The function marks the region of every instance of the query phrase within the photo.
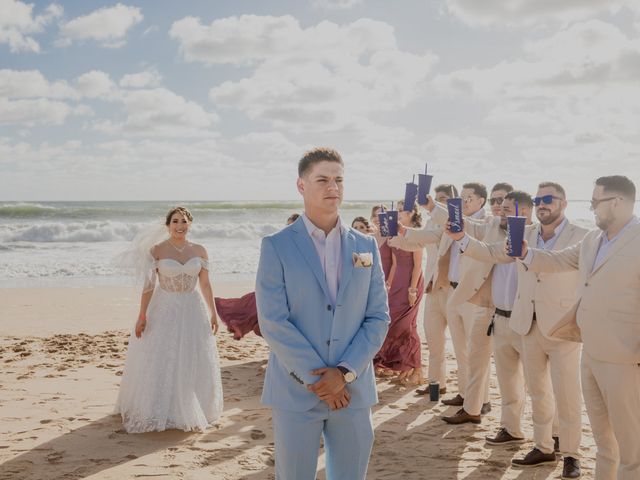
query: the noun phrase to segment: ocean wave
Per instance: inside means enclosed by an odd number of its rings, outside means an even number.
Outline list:
[[[59,242],[84,243],[130,241],[141,231],[152,226],[148,224],[106,221],[102,222],[84,222],[64,223],[56,222],[32,224],[0,225],[0,242],[7,243],[27,242],[36,243]],[[220,223],[222,224],[193,224],[190,230],[190,238],[196,241],[200,239],[224,239],[257,240],[266,235],[274,233],[280,229],[280,225],[251,223],[243,224]]]

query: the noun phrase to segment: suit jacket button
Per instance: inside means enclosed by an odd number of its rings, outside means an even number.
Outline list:
[[[330,345],[331,342],[329,341],[331,340],[327,340],[326,343],[328,345]]]
[[[587,283],[584,284],[585,286],[589,286],[589,284]]]
[[[540,283],[542,281],[539,279],[537,279],[537,283]]]
[[[327,305],[327,310],[330,311],[331,311],[332,308],[331,305]]]

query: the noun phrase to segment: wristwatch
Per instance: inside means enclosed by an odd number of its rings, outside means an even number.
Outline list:
[[[338,366],[338,371],[339,369],[342,374],[344,379],[347,384],[352,383],[356,378],[356,374],[351,371],[345,367],[343,366]]]

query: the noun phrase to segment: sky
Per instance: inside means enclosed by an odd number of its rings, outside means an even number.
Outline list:
[[[596,177],[621,173],[640,183],[640,0],[324,0],[92,1],[32,2],[0,0],[0,201],[73,200],[291,200],[299,198],[295,186],[298,159],[313,146],[335,147],[345,160],[345,200],[388,200],[403,197],[404,185],[427,166],[436,183],[495,182],[506,181],[533,194],[539,181],[560,181],[571,199],[589,199]]]

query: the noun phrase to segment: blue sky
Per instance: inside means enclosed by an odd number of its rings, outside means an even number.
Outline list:
[[[501,1],[497,0],[381,0],[46,2],[0,1],[0,200],[73,200],[128,199],[243,200],[295,199],[296,160],[312,145],[330,145],[340,150],[346,162],[347,199],[385,199],[401,197],[404,184],[428,162],[437,182],[508,181],[532,193],[540,180],[563,182],[572,198],[588,198],[596,176],[623,172],[639,182],[640,66],[640,1],[632,0]]]

